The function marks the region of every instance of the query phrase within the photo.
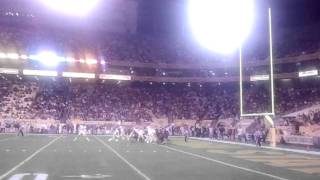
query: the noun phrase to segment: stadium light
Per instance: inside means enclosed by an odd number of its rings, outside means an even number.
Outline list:
[[[101,0],[39,0],[47,6],[52,9],[60,12],[64,14],[75,16],[84,16],[88,14],[98,3]]]
[[[43,76],[49,76],[56,77],[58,75],[57,71],[53,71],[41,70],[36,70],[24,69],[23,72],[24,75],[28,75]]]
[[[314,69],[316,70],[301,71],[299,73],[299,77],[304,77],[317,76],[318,74],[318,70]]]
[[[0,59],[4,59],[7,58],[7,54],[5,53],[0,52]]]
[[[127,75],[123,75],[107,74],[100,74],[99,77],[99,79],[108,80],[120,80],[129,81],[133,78],[132,77]]]
[[[28,56],[24,54],[22,54],[21,53],[20,58],[24,60],[28,59]]]
[[[15,60],[19,59],[19,54],[15,53],[8,53],[7,56],[8,59],[12,59]]]
[[[269,75],[254,75],[250,76],[250,81],[269,81],[270,78]]]
[[[86,59],[86,63],[90,65],[93,64],[97,64],[99,62],[95,59]]]
[[[254,0],[189,0],[188,6],[189,20],[190,26],[193,33],[195,37],[199,42],[203,46],[210,50],[218,52],[223,54],[227,54],[237,50],[249,35],[253,25],[255,14],[255,5]]]
[[[62,75],[63,77],[74,78],[84,78],[91,79],[95,78],[95,74],[91,73],[86,73],[70,72],[63,72]]]
[[[19,74],[19,70],[18,69],[6,68],[0,68],[0,74],[14,74],[15,75]]]
[[[76,62],[77,60],[75,58],[71,57],[66,57],[66,61],[69,62]]]
[[[44,51],[34,56],[32,56],[33,59],[38,61],[47,66],[57,66],[60,62],[64,61],[64,58],[56,55],[54,52],[48,51]]]

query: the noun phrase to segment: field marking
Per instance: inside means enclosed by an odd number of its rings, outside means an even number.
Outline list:
[[[91,179],[98,179],[109,178],[113,176],[111,175],[107,175],[98,174],[94,175],[78,175],[62,176],[63,177],[72,178],[76,178]]]
[[[95,136],[94,136],[97,140],[111,151],[115,154],[124,162],[129,166],[141,176],[146,180],[152,180],[149,177],[142,172],[136,167],[127,160],[122,156],[115,150],[109,145],[107,144],[99,138]]]
[[[12,137],[10,138],[0,139],[0,142],[3,142],[14,139],[17,139],[17,137]]]
[[[274,175],[270,174],[255,170],[239,166],[233,164],[227,163],[223,161],[218,160],[204,156],[185,151],[171,147],[163,145],[160,146],[169,149],[173,151],[179,152],[188,155],[193,156],[198,158],[203,159],[220,164],[222,164],[222,165],[238,169],[249,172],[257,174],[262,175],[276,179],[281,180],[290,180],[285,178],[284,178]]]
[[[77,141],[78,137],[77,135],[73,140],[74,142]]]
[[[58,137],[52,140],[48,143],[40,148],[24,160],[5,173],[0,176],[0,180],[4,179],[6,177],[14,171],[23,165],[34,157],[39,153],[52,144],[56,141],[61,138],[61,137],[62,136]]]
[[[268,149],[281,151],[297,153],[301,154],[314,155],[320,155],[320,152],[314,151],[310,151],[297,149],[293,149],[278,147],[262,146],[259,148]],[[249,144],[238,142],[233,142],[229,141],[217,140],[206,138],[200,138],[192,137],[189,139],[196,140],[207,142],[223,143],[224,144],[238,145],[251,147],[255,147],[257,146],[253,144]]]

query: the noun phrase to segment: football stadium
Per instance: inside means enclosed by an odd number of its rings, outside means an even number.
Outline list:
[[[320,180],[320,13],[320,0],[130,0],[0,0],[0,180],[58,180],[91,179],[122,180],[302,180]]]

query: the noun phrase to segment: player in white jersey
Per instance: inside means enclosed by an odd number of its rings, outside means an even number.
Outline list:
[[[108,141],[111,142],[109,141],[114,141],[118,142],[120,136],[120,132],[118,128],[115,128],[113,132],[113,134],[111,138],[110,137]]]
[[[78,135],[81,135],[86,136],[87,134],[86,126],[84,125],[80,125],[79,127],[79,131]]]
[[[135,137],[136,134],[137,136],[136,140],[140,142],[143,142],[145,139],[144,134],[144,130],[142,129],[133,128],[133,129],[130,134],[128,138],[129,141],[130,139]]]
[[[122,126],[120,126],[119,130],[120,128],[120,136],[122,140],[125,140],[126,136],[125,128]]]
[[[156,130],[148,126],[147,128],[147,132],[146,141],[148,143],[156,142],[157,137],[156,136]]]
[[[136,131],[138,135],[137,141],[139,142],[143,142],[145,139],[144,134],[144,130],[142,129],[137,129]]]

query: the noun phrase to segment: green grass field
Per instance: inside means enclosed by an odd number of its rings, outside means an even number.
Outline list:
[[[99,179],[122,180],[242,180],[272,179],[285,180],[320,180],[320,156],[314,156],[262,149],[253,147],[204,142],[195,140],[190,140],[187,144],[181,138],[172,138],[168,145],[163,145],[140,143],[131,143],[126,141],[112,142],[108,142],[108,138],[103,136],[90,136],[86,137],[68,136],[53,136],[31,135],[23,137],[17,137],[13,135],[0,135],[0,180],[36,180]]]

